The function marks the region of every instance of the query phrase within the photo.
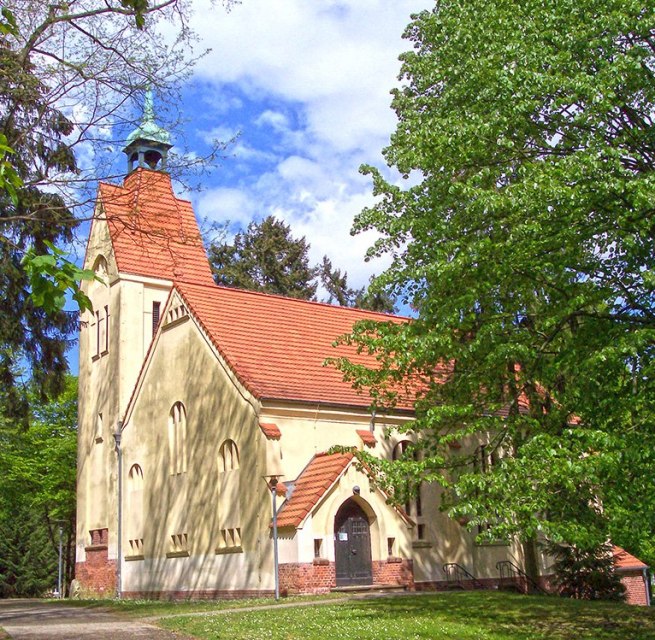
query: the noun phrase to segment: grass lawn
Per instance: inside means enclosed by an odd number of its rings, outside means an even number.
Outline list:
[[[163,616],[191,613],[205,612],[261,606],[269,606],[277,604],[272,598],[261,598],[187,601],[149,600],[99,600],[49,599],[45,601],[49,604],[87,608],[109,609],[114,612],[121,613],[137,618]],[[318,596],[292,596],[281,599],[277,605],[315,601],[319,599],[323,601],[327,599],[343,599],[343,593],[335,593]]]
[[[178,616],[162,619],[157,623],[162,627],[187,633],[199,638],[221,640],[392,640],[547,640],[655,640],[655,610],[616,604],[579,602],[552,597],[523,596],[503,593],[477,591],[408,596],[299,607],[211,614],[200,616]]]

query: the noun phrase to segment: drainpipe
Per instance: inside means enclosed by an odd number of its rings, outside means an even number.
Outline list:
[[[116,584],[116,598],[121,600],[122,594],[122,456],[121,441],[123,422],[118,420],[117,426],[117,430],[114,434],[115,446],[117,454],[117,497],[118,501],[117,510],[117,561]]]
[[[646,598],[646,606],[651,606],[650,580],[649,569],[648,567],[644,567],[642,571],[644,581]]]

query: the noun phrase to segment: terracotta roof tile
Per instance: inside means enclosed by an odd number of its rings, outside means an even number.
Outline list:
[[[268,439],[277,440],[281,439],[281,433],[279,428],[276,424],[272,423],[264,423],[260,422],[259,425],[261,430]]]
[[[371,431],[365,430],[356,430],[356,432],[360,437],[362,441],[366,446],[373,447],[376,445],[377,441],[376,437]]]
[[[357,354],[354,347],[342,346],[336,348],[331,345],[337,337],[349,332],[356,321],[366,319],[399,322],[406,320],[394,316],[259,293],[216,286],[203,286],[179,281],[175,286],[191,311],[242,383],[259,399],[286,400],[347,406],[366,407],[371,403],[368,395],[356,392],[335,367],[323,365],[325,358],[345,356],[356,362],[375,368],[377,363],[373,355]],[[403,409],[411,409],[413,398],[407,397],[397,405]]]
[[[353,454],[349,453],[345,454],[338,453],[332,454],[321,453],[314,456],[294,483],[294,488],[290,499],[283,505],[278,514],[277,522],[279,527],[298,527],[311,510],[345,470],[353,458]]]
[[[118,268],[120,272],[171,280],[182,280],[211,284],[213,280],[191,203],[175,197],[169,174],[140,168],[125,178],[123,186],[101,183],[99,189],[99,199],[107,220]]]
[[[647,568],[647,565],[634,556],[630,554],[619,546],[613,546],[612,551],[616,568],[619,571],[623,570],[624,571],[633,569],[636,570]]]

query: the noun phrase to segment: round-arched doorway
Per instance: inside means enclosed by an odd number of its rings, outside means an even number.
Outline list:
[[[337,586],[368,585],[372,583],[372,572],[370,526],[369,521],[364,511],[356,501],[351,498],[342,504],[335,517],[334,531],[335,535],[335,558],[336,580]]]

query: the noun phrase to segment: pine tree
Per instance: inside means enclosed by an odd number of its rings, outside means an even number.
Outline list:
[[[232,244],[212,244],[209,249],[209,257],[217,284],[310,300],[315,298],[317,285],[314,281],[316,270],[309,266],[308,250],[309,246],[304,237],[297,239],[292,236],[290,227],[271,215],[259,223],[252,221],[245,232],[236,235]]]

